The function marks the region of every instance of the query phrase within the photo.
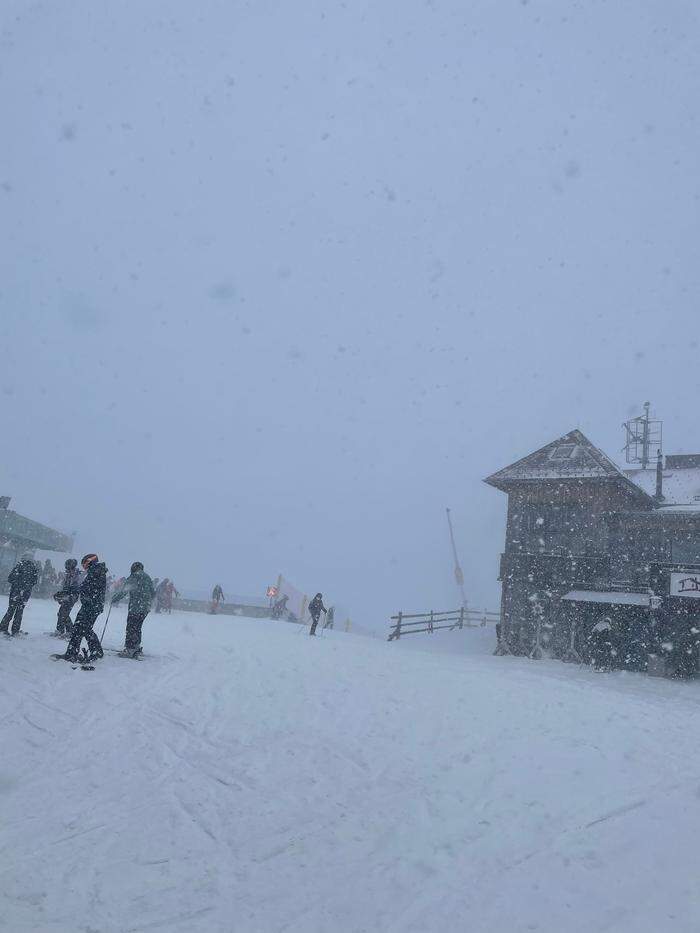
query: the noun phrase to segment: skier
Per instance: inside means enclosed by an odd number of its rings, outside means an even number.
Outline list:
[[[78,568],[76,559],[71,558],[65,561],[65,570],[60,591],[54,594],[54,598],[59,604],[55,636],[70,635],[72,630],[72,624],[70,613],[78,599],[81,579],[81,573]]]
[[[289,596],[285,594],[278,600],[273,605],[271,613],[271,619],[276,620],[280,619],[286,611]]]
[[[317,593],[309,604],[308,608],[312,619],[312,623],[309,634],[313,637],[316,633],[316,629],[320,616],[321,610],[327,615],[327,611],[323,604],[321,593]]]
[[[16,635],[20,632],[24,608],[31,595],[32,590],[38,580],[39,574],[37,566],[30,554],[25,554],[9,574],[8,579],[10,587],[8,610],[0,623],[0,631],[8,636],[10,622],[12,622],[12,635]]]
[[[57,582],[57,575],[50,559],[46,558],[41,575],[40,585],[41,589],[41,594],[47,597]]]
[[[614,657],[616,653],[613,642],[613,627],[610,617],[606,617],[593,626],[589,639],[591,660],[596,671],[603,672],[612,670]]]
[[[225,597],[221,586],[217,583],[212,592],[212,596],[209,614],[216,614],[218,610],[220,601],[226,602]]]
[[[159,614],[163,610],[165,598],[165,592],[166,588],[170,582],[168,578],[165,578],[157,584],[155,588],[156,600],[156,604],[155,613]]]
[[[166,580],[163,590],[162,610],[170,615],[172,612],[173,598],[180,595],[172,581]]]
[[[334,619],[335,607],[331,605],[328,609],[323,628],[334,629]]]
[[[128,595],[129,599],[125,641],[125,645],[121,654],[126,657],[135,658],[141,653],[141,635],[143,622],[150,611],[155,594],[153,583],[149,575],[145,573],[143,563],[136,561],[131,566],[130,576],[122,584],[113,597],[112,603],[116,604]]]
[[[107,569],[104,563],[100,562],[97,554],[89,553],[83,557],[81,562],[85,575],[79,587],[81,606],[72,629],[70,640],[65,653],[56,657],[72,662],[78,661],[82,641],[84,637],[88,646],[90,660],[103,657],[103,651],[99,639],[93,630],[93,625],[104,608],[106,589]]]

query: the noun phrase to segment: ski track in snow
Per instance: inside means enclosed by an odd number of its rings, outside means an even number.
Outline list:
[[[601,674],[553,662],[491,657],[484,650],[491,633],[478,630],[426,638],[425,647],[466,647],[458,654],[417,650],[418,642],[398,644],[329,632],[313,640],[282,623],[188,614],[149,617],[144,627],[145,660],[139,663],[107,655],[91,673],[48,658],[58,643],[43,634],[53,623],[54,604],[33,599],[25,612],[26,639],[0,641],[2,755],[0,765],[0,930],[116,933],[155,930],[224,933],[404,933],[480,931],[695,932],[700,928],[700,742],[700,684],[659,681],[633,674]],[[124,610],[114,610],[105,646],[117,647],[124,628]]]

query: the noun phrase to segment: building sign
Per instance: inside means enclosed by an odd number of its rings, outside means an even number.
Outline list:
[[[675,597],[694,598],[700,599],[700,573],[689,573],[673,572],[670,576],[670,595]]]

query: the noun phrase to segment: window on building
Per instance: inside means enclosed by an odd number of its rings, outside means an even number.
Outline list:
[[[563,461],[576,459],[580,456],[581,448],[577,445],[574,444],[570,445],[559,445],[553,448],[549,455],[549,459]]]
[[[688,533],[690,534],[679,535],[671,541],[671,560],[675,563],[700,564],[700,535]]]

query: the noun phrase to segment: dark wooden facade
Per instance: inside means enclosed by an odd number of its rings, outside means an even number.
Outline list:
[[[657,623],[659,633],[684,602],[682,617],[697,620],[700,631],[700,599],[675,601],[663,590],[671,570],[700,568],[700,501],[677,503],[664,498],[662,464],[636,481],[621,471],[579,431],[573,431],[520,461],[490,476],[486,481],[509,495],[505,545],[500,564],[502,593],[498,651],[538,656],[542,651],[564,656],[572,646],[572,619],[580,620],[579,645],[598,618],[618,617],[620,630],[631,632],[648,631]],[[661,609],[638,605],[615,604],[615,592],[660,596]],[[629,652],[639,668],[639,657],[649,649],[645,641]],[[700,494],[700,469],[693,463],[697,476]],[[576,593],[583,591],[584,595],[576,604]],[[682,464],[673,475],[677,482]],[[679,477],[695,479],[695,473]]]

